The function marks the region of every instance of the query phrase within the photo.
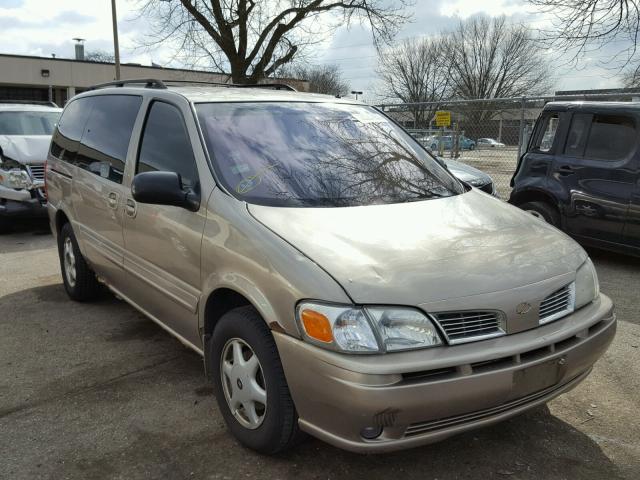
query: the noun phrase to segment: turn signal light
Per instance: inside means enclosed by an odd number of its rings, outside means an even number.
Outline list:
[[[300,317],[305,330],[308,336],[322,342],[329,343],[333,341],[333,335],[331,325],[329,319],[323,314],[313,310],[306,309],[301,312]]]

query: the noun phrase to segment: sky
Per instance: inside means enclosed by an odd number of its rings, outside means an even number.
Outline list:
[[[87,51],[96,50],[113,51],[110,0],[0,0],[0,53],[48,56],[54,53],[59,57],[73,58],[74,37],[84,38]],[[552,29],[551,19],[537,13],[523,0],[414,0],[414,5],[409,10],[413,19],[401,28],[396,38],[400,40],[413,37],[435,35],[444,30],[451,29],[461,20],[473,15],[507,16],[508,22],[524,24],[534,29]],[[361,25],[353,25],[349,28],[342,26],[325,40],[313,46],[309,53],[311,62],[337,64],[352,89],[371,94],[377,86],[376,72],[377,58],[370,31]],[[181,67],[174,58],[171,46],[165,45],[148,50],[138,47],[149,29],[148,22],[137,14],[137,0],[117,0],[119,30],[122,62],[142,63],[148,65],[152,62],[166,66]],[[606,49],[588,53],[577,65],[567,63],[567,59],[558,53],[550,50],[545,53],[556,66],[557,77],[556,90],[620,87],[618,72],[601,64],[614,54]]]

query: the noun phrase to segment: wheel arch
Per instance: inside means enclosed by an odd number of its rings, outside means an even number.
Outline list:
[[[254,308],[262,318],[271,330],[285,331],[278,319],[275,312],[265,295],[253,284],[240,285],[242,282],[236,277],[237,284],[220,284],[209,290],[209,293],[205,295],[206,300],[202,301],[201,314],[201,321],[200,326],[202,334],[206,337],[212,333],[217,323],[224,314],[235,308],[243,306],[250,306]]]
[[[518,206],[528,202],[542,201],[550,205],[560,213],[559,202],[553,195],[547,192],[535,189],[528,189],[520,191],[513,192],[509,200],[509,203]]]
[[[55,214],[55,222],[56,236],[59,236],[62,228],[64,224],[68,223],[72,223],[71,222],[67,214],[62,209],[58,209]]]

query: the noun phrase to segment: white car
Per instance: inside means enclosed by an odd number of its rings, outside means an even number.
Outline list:
[[[477,140],[477,147],[480,148],[504,148],[505,144],[497,141],[497,140],[490,138],[481,138]]]
[[[15,216],[39,216],[46,217],[46,198],[44,190],[44,164],[49,148],[51,137],[62,111],[54,104],[25,103],[0,100],[0,232],[8,228],[8,219]]]

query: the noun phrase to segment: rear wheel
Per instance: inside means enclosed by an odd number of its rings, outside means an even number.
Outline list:
[[[96,278],[94,273],[85,260],[80,251],[70,223],[65,223],[62,228],[58,237],[58,246],[62,276],[65,289],[70,298],[76,301],[82,302],[94,300],[100,294],[100,285]]]
[[[298,427],[298,417],[286,381],[277,349],[270,331],[261,317],[252,307],[240,307],[227,312],[217,324],[207,346],[207,366],[212,378],[218,405],[228,427],[236,438],[245,446],[261,453],[273,454],[289,449],[304,437]]]
[[[543,201],[535,201],[533,202],[527,202],[519,205],[519,208],[544,221],[560,229],[560,217],[557,209],[548,203]]]

